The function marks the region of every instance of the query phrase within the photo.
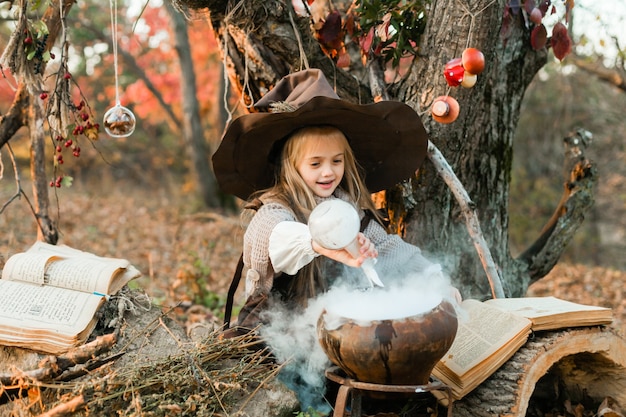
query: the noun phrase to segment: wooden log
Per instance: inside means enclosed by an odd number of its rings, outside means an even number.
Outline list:
[[[604,326],[534,333],[523,347],[504,365],[487,380],[464,398],[454,403],[454,416],[492,417],[497,416],[525,416],[531,404],[565,398],[575,403],[584,397],[593,399],[599,404],[607,397],[612,397],[622,407],[626,406],[626,340],[617,333],[615,329]]]

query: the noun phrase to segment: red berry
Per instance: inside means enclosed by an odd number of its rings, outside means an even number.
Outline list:
[[[89,119],[89,115],[87,113],[83,113],[80,115],[83,121],[87,121]]]
[[[29,36],[25,38],[23,42],[24,42],[24,44],[28,45],[32,45],[33,43],[33,38]]]
[[[73,143],[72,139],[67,139],[67,140],[64,145],[66,148],[71,146]]]
[[[45,92],[44,92],[40,94],[40,99],[43,100],[47,99],[48,98],[48,94]]]
[[[54,181],[50,181],[49,185],[50,187],[54,187],[55,186],[55,182]]]
[[[55,59],[55,54],[51,52],[50,53],[50,57],[51,59]]]
[[[58,153],[62,152],[62,149],[60,145],[57,145],[56,148],[56,152]]]
[[[57,141],[62,141],[64,139],[63,136],[59,135],[57,135],[56,138]]]
[[[64,75],[64,79],[69,80],[71,78],[71,74],[68,72],[67,71]]]

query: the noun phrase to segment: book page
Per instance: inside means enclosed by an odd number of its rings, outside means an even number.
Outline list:
[[[506,311],[510,311],[528,318],[543,317],[562,313],[579,312],[585,312],[603,310],[610,310],[609,308],[594,306],[580,304],[560,299],[552,296],[546,297],[531,297],[491,299],[484,302],[485,303]]]
[[[23,253],[19,253],[10,257],[7,261],[2,272],[2,279],[11,280],[18,280],[28,282],[40,285],[47,284],[45,274],[46,266],[50,260],[54,258],[51,254],[41,253],[31,254]]]
[[[14,281],[0,280],[0,321],[3,327],[11,327],[24,332],[28,329],[49,330],[70,335],[77,333],[83,330],[92,319],[103,298],[89,293],[68,290],[61,288],[32,285]]]
[[[11,256],[7,262],[1,278],[29,282],[41,285],[48,285],[92,293],[109,294],[117,291],[129,281],[141,275],[127,260],[118,258],[106,258],[61,245],[51,245],[44,242],[36,242],[28,251]]]
[[[119,269],[123,268],[124,264],[117,264],[109,262],[102,262],[96,259],[68,258],[53,261],[49,264],[46,270],[47,284],[54,286],[72,289],[87,292],[97,292],[102,294],[106,294],[108,290],[109,282]]]
[[[494,353],[509,341],[518,337],[521,333],[528,334],[532,321],[523,317],[504,312],[499,309],[489,306],[477,300],[468,299],[463,301],[461,305],[466,311],[469,317],[460,319],[456,337],[450,349],[441,360],[452,372],[461,377]]]

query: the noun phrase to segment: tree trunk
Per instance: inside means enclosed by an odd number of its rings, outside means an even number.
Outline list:
[[[472,0],[462,3],[452,0],[436,0],[431,3],[418,54],[407,78],[397,84],[385,85],[377,77],[379,62],[371,61],[365,68],[354,58],[349,72],[340,69],[324,54],[311,29],[310,19],[296,17],[290,2],[269,0],[262,3],[238,2],[176,0],[178,4],[210,10],[209,18],[220,44],[230,79],[239,90],[246,104],[253,104],[284,75],[307,66],[321,68],[343,99],[363,103],[373,102],[373,96],[403,101],[413,107],[422,118],[433,143],[441,152],[467,190],[497,270],[501,271],[505,296],[522,296],[530,283],[544,276],[556,262],[592,201],[588,193],[577,193],[580,179],[583,189],[595,180],[594,169],[584,157],[574,169],[585,174],[576,176],[572,170],[562,202],[557,205],[554,221],[521,258],[512,259],[508,244],[508,202],[513,153],[513,141],[524,93],[534,76],[547,61],[547,49],[532,50],[529,39],[529,31],[521,13],[514,17],[505,34],[502,29],[506,1]],[[418,245],[434,260],[442,263],[465,298],[487,299],[493,294],[484,268],[474,247],[458,203],[431,163],[427,161],[415,178],[387,191],[387,205],[392,217],[394,228],[410,242]],[[464,49],[471,46],[480,49],[486,57],[486,67],[473,88],[448,87],[442,73],[446,62],[461,55]],[[436,96],[447,94],[457,98],[461,108],[460,116],[453,124],[438,124],[432,120],[428,110]]]
[[[572,329],[537,333],[533,339],[528,342],[506,363],[488,379],[464,398],[454,403],[454,416],[464,417],[497,416],[526,416],[535,404],[544,406],[552,404],[560,407],[557,401],[563,402],[566,397],[574,404],[581,402],[582,387],[588,403],[590,398],[599,405],[605,397],[611,397],[619,404],[626,403],[626,377],[623,371],[626,366],[626,349],[623,339],[613,330],[603,327]],[[591,410],[585,410],[585,416]]]
[[[198,190],[204,204],[208,207],[219,207],[220,201],[217,195],[217,185],[215,177],[211,168],[208,149],[200,119],[199,105],[196,93],[196,79],[188,36],[185,18],[169,2],[165,2],[166,9],[172,20],[173,31],[175,35],[175,44],[179,59],[181,70],[181,80],[183,119],[183,127],[182,131],[187,149],[188,157],[192,164],[191,171],[193,175],[193,181]]]
[[[532,51],[526,32],[520,27],[513,27],[505,41],[500,35],[505,2],[471,1],[466,7],[475,15],[471,15],[455,0],[439,0],[432,7],[419,56],[411,76],[398,88],[397,95],[400,100],[413,104],[420,113],[428,109],[433,99],[449,90],[442,75],[442,68],[445,63],[461,54],[466,45],[477,48],[484,52],[486,63],[485,70],[479,75],[476,85],[470,89],[458,87],[449,93],[460,102],[461,111],[457,120],[451,125],[438,124],[426,115],[423,119],[434,143],[443,153],[476,205],[480,224],[495,261],[502,272],[505,292],[509,297],[525,294],[529,278],[519,274],[518,267],[510,257],[508,243],[508,206],[513,140],[523,95],[534,75],[546,62],[546,50]],[[427,163],[411,186],[409,197],[396,192],[393,204],[401,204],[402,210],[406,212],[406,238],[421,247],[444,264],[452,274],[464,297],[483,298],[489,293],[488,284],[463,224],[458,205],[452,198],[446,186]]]
[[[58,233],[57,226],[50,216],[49,209],[48,181],[46,177],[45,138],[46,132],[44,128],[45,112],[43,105],[40,100],[35,99],[30,102],[29,126],[31,143],[30,156],[31,160],[30,162],[33,194],[34,200],[35,214],[38,226],[38,240],[42,240],[51,244],[56,244],[58,240]]]

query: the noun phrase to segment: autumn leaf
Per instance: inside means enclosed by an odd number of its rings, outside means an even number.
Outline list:
[[[327,16],[325,21],[323,25],[318,32],[319,41],[335,50],[341,44],[343,40],[341,39],[342,31],[342,21],[339,12],[333,11]]]
[[[534,27],[531,33],[531,46],[536,50],[542,49],[546,45],[547,39],[547,31],[544,25],[541,24]]]
[[[366,36],[361,38],[359,43],[362,50],[365,54],[369,54],[371,50],[373,41],[374,39],[375,29],[373,26],[368,32]]]
[[[339,51],[336,65],[340,68],[342,68],[346,69],[350,67],[350,57],[345,48],[341,48],[343,49]]]
[[[552,32],[551,45],[553,49],[554,54],[557,59],[561,60],[571,52],[572,45],[572,41],[564,24],[558,22],[554,27]]]

